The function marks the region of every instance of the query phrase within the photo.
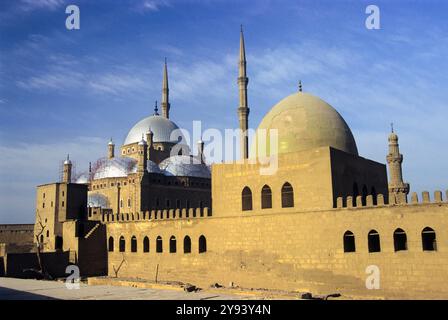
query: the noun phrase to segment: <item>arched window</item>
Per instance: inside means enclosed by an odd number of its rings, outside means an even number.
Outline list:
[[[250,188],[246,186],[243,190],[242,193],[242,210],[245,211],[251,210],[253,209],[252,204],[252,193]]]
[[[357,205],[357,197],[359,194],[358,186],[356,182],[355,182],[353,186],[352,199],[352,203],[353,207],[356,207]]]
[[[368,234],[368,246],[369,252],[373,253],[374,252],[380,252],[381,250],[380,241],[380,237],[379,233],[375,230],[371,230]]]
[[[264,185],[261,192],[261,208],[264,209],[268,208],[272,208],[272,193],[271,189],[268,185]]]
[[[429,227],[425,227],[422,231],[422,243],[423,251],[436,251],[437,249],[436,234],[434,230],[433,229]]]
[[[393,236],[394,242],[394,250],[397,251],[402,251],[407,250],[407,237],[405,231],[399,228],[397,228],[394,232]]]
[[[185,236],[184,239],[184,253],[191,253],[191,240],[189,236]]]
[[[132,236],[131,241],[131,252],[137,252],[137,238],[134,236]]]
[[[346,231],[344,234],[343,238],[344,252],[354,252],[356,251],[355,242],[355,238],[354,234],[350,231]]]
[[[145,235],[143,242],[143,252],[145,252],[146,253],[150,251],[150,242],[148,237],[146,236]]]
[[[42,244],[44,241],[44,237],[41,233],[40,238],[40,243]]]
[[[177,250],[176,245],[176,240],[175,236],[171,236],[170,239],[169,245],[170,253],[176,253]]]
[[[161,235],[160,237],[159,235],[156,239],[156,252],[158,253],[162,253],[163,251],[163,243]]]
[[[123,236],[121,236],[119,242],[119,251],[121,252],[125,252],[125,240]]]
[[[281,191],[282,203],[282,207],[285,208],[290,207],[294,207],[294,194],[293,189],[290,183],[286,182],[282,187]]]
[[[207,247],[206,240],[205,236],[201,235],[199,238],[199,253],[203,253],[207,251]]]
[[[362,206],[366,206],[367,201],[366,201],[368,194],[367,188],[365,184],[362,189]]]
[[[109,237],[108,244],[108,250],[109,252],[113,252],[114,250],[114,239],[113,237]]]

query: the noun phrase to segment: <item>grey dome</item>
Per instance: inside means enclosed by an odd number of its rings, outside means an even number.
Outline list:
[[[106,178],[122,177],[126,177],[129,173],[135,173],[137,169],[137,160],[132,158],[122,157],[117,158],[107,159],[104,158],[97,161],[97,167],[94,172],[93,178],[94,180]]]
[[[184,176],[193,177],[206,178],[210,179],[211,175],[209,167],[205,164],[202,163],[196,158],[188,156],[181,156],[173,156],[162,161],[159,166],[164,172],[168,176]]]
[[[80,184],[85,184],[89,182],[89,177],[88,173],[82,173],[75,181],[75,183]]]
[[[160,169],[158,165],[154,162],[150,160],[147,160],[147,171],[150,173],[157,173],[161,174],[163,173]]]
[[[153,142],[171,142],[176,143],[180,141],[177,138],[171,139],[171,133],[175,130],[180,128],[174,123],[170,120],[159,115],[152,115],[141,120],[136,124],[132,128],[129,132],[124,142],[124,145],[135,143],[141,141],[143,135],[147,133],[150,129],[153,133]]]
[[[109,208],[109,202],[106,196],[102,194],[97,193],[93,193],[88,195],[88,207],[94,207]]]

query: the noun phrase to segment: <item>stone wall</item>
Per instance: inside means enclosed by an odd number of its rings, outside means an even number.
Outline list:
[[[133,221],[106,223],[108,237],[114,237],[114,252],[108,252],[109,275],[113,276],[120,265],[118,276],[125,277],[154,279],[158,268],[158,280],[179,280],[206,286],[216,282],[226,285],[232,282],[236,285],[247,287],[310,291],[321,293],[339,292],[352,295],[409,298],[448,297],[448,280],[446,268],[448,261],[448,204],[444,202],[357,208],[343,208],[318,211],[300,211],[293,208],[277,210],[256,210],[248,212],[234,211],[223,217],[215,215],[196,219],[184,218],[144,221]],[[366,268],[371,265],[379,266],[380,273],[380,290],[366,290]],[[437,239],[437,251],[422,251],[422,231],[426,226],[435,230]],[[398,227],[406,232],[408,250],[395,252],[393,234]],[[370,230],[375,230],[380,234],[381,252],[368,252],[368,235]],[[356,252],[344,252],[343,235],[349,229],[355,236]],[[199,253],[198,238],[203,235],[207,242],[207,252]],[[185,236],[191,237],[191,253],[183,253],[183,240]],[[120,235],[126,240],[126,252],[118,252]],[[156,240],[159,235],[162,239],[163,253],[156,253]],[[173,235],[176,239],[177,251],[170,254],[170,239]],[[150,241],[150,252],[143,252],[143,239],[147,236]],[[137,243],[137,252],[131,252],[131,239],[135,235]]]
[[[5,244],[5,251],[12,252],[28,252],[34,249],[33,241],[33,232],[34,224],[6,224],[4,225],[0,225],[0,243]]]

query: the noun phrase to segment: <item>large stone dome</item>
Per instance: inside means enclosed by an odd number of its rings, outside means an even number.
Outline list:
[[[328,146],[356,155],[358,155],[356,143],[352,133],[346,122],[342,117],[334,108],[324,101],[310,94],[299,92],[291,95],[285,98],[278,103],[268,112],[259,125],[258,129],[278,129],[278,153],[286,153],[302,151],[319,147]],[[278,154],[274,150],[270,150],[269,139],[269,130],[268,132],[265,147],[260,144],[258,154],[261,155],[269,155]],[[251,149],[251,155],[255,157],[256,151],[254,142]]]
[[[141,120],[136,124],[132,128],[129,132],[124,142],[124,145],[135,143],[139,142],[142,138],[143,133],[144,137],[150,128],[153,133],[153,142],[171,142],[175,143],[179,142],[177,133],[174,138],[171,135],[173,131],[179,128],[175,123],[168,119],[162,116],[158,115],[152,115]]]

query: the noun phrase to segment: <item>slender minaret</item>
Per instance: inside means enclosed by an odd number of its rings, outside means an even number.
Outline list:
[[[150,160],[151,160],[151,153],[153,146],[153,133],[150,127],[146,133],[147,151],[147,159]]]
[[[169,90],[168,79],[167,62],[165,57],[164,69],[163,73],[162,94],[161,106],[162,108],[162,116],[168,119],[169,119],[170,104],[169,101]]]
[[[204,163],[204,141],[202,141],[202,139],[197,142],[198,150],[198,157],[201,163]]]
[[[408,183],[403,183],[402,170],[403,155],[399,151],[398,136],[394,132],[392,124],[391,133],[388,138],[389,144],[389,152],[386,158],[388,163],[390,180],[389,181],[389,203],[407,203],[407,195],[409,192],[410,187]]]
[[[144,138],[142,133],[142,138],[140,142],[138,144],[138,148],[137,146],[138,152],[137,171],[138,173],[142,173],[142,174],[146,171],[147,165],[147,144]]]
[[[240,38],[239,70],[238,82],[239,92],[239,106],[238,110],[239,124],[241,130],[240,143],[240,156],[243,160],[248,158],[248,118],[250,110],[248,106],[247,91],[247,87],[249,80],[246,73],[246,63],[245,48],[243,30],[241,25]]]
[[[67,153],[67,157],[65,161],[64,160],[63,171],[63,177],[62,182],[67,183],[71,183],[72,165],[72,163],[70,159],[69,160],[69,156]]]
[[[115,144],[113,142],[112,138],[111,138],[108,144],[108,158],[110,159],[114,158],[114,152]]]

